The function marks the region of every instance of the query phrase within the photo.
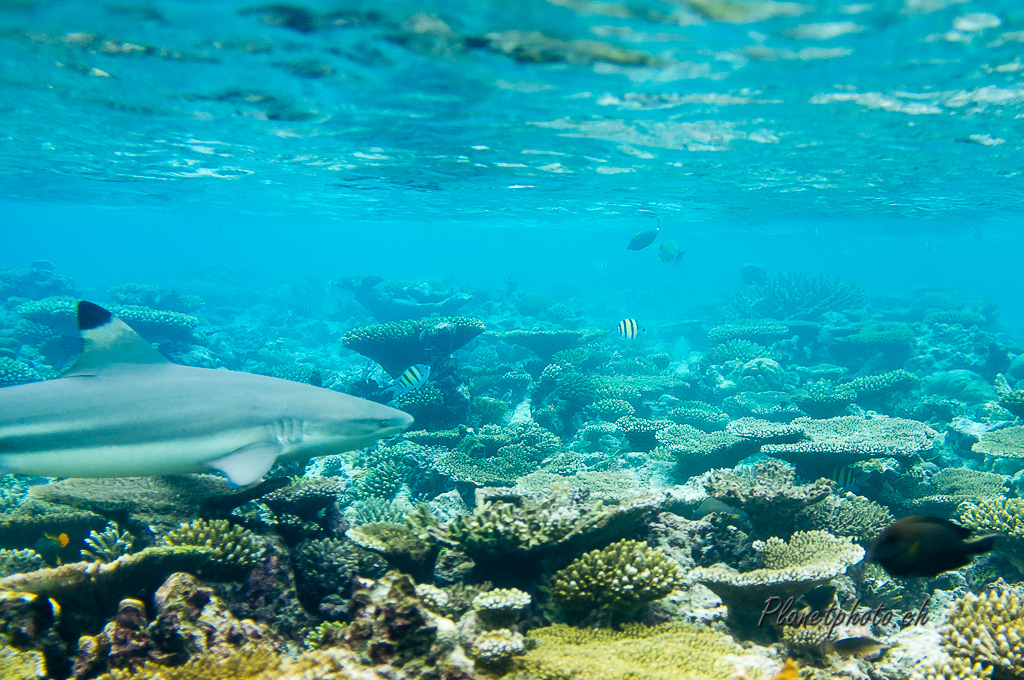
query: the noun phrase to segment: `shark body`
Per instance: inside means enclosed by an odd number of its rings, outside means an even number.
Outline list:
[[[317,387],[249,373],[188,367],[170,363],[123,322],[103,308],[83,300],[77,308],[84,349],[76,363],[61,379],[0,388],[0,471],[51,477],[120,477],[176,474],[220,470],[237,486],[257,481],[276,461],[307,458],[357,449],[405,430],[414,421],[410,415],[384,405]]]

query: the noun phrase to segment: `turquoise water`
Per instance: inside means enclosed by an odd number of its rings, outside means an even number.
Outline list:
[[[835,577],[836,602],[907,612],[934,595],[928,644],[890,625],[844,630],[843,636],[877,638],[899,652],[847,661],[883,680],[906,680],[919,664],[974,654],[937,639],[945,603],[1005,581],[1004,596],[1024,603],[1020,444],[1024,431],[1024,308],[1019,277],[1024,49],[1024,6],[1010,0],[747,1],[743,0],[315,2],[0,0],[0,292],[0,391],[58,376],[75,357],[74,299],[107,305],[175,363],[282,377],[385,403],[383,388],[399,375],[353,347],[352,335],[399,318],[436,330],[439,300],[462,300],[445,311],[480,321],[488,331],[448,355],[410,344],[398,362],[432,366],[428,381],[393,403],[417,417],[411,434],[344,457],[282,463],[269,474],[292,485],[233,507],[225,480],[183,482],[191,495],[170,503],[145,480],[95,486],[26,475],[0,478],[0,588],[32,592],[32,617],[52,598],[67,614],[23,639],[8,635],[12,614],[0,612],[0,671],[10,652],[47,665],[23,678],[89,678],[149,661],[174,666],[204,653],[176,648],[155,621],[168,606],[156,589],[189,590],[160,568],[103,593],[92,609],[48,570],[93,561],[82,542],[110,526],[135,533],[139,565],[183,523],[219,518],[253,533],[239,540],[260,557],[211,567],[192,555],[187,566],[215,590],[218,622],[250,618],[271,633],[242,639],[294,655],[317,625],[373,620],[375,610],[350,608],[354,576],[380,580],[393,567],[466,606],[434,607],[422,591],[415,607],[460,623],[460,645],[478,666],[463,676],[408,672],[410,678],[501,676],[513,667],[480,659],[481,622],[467,602],[489,588],[519,587],[533,601],[507,629],[529,637],[548,624],[691,623],[758,645],[742,674],[659,674],[642,666],[627,677],[779,679],[785,658],[834,674],[843,663],[823,648],[750,626],[726,595],[727,614],[691,577],[721,561],[744,572],[759,567],[761,542],[821,528],[852,542]],[[621,612],[608,604],[575,610],[551,592],[565,566],[625,537],[646,540],[682,570],[674,598]],[[548,503],[584,518],[654,494],[650,513],[574,542],[490,552],[452,533],[493,485],[518,488],[493,501],[521,519]],[[954,571],[894,580],[856,556],[895,518],[925,512],[1006,539]],[[372,519],[407,520],[422,501],[436,513],[425,564],[356,542],[345,530]],[[866,429],[891,421],[935,439],[906,458],[900,433],[868,436],[888,457],[843,458],[859,435],[840,432],[821,443],[835,415]],[[751,468],[782,443],[748,431],[793,425],[821,456],[812,466],[786,450],[797,480]],[[144,648],[103,648],[102,626],[127,625],[135,596],[144,602]],[[562,356],[517,344],[515,333],[577,332],[595,336]],[[872,510],[847,523],[807,510],[817,502]],[[360,274],[381,277],[384,305],[354,294]],[[367,650],[349,639],[322,645],[368,666]],[[636,252],[625,247],[636,233],[658,229],[654,244]],[[516,680],[545,677],[544,660],[531,659]],[[643,329],[639,339],[621,338],[616,325],[634,318]],[[786,498],[758,504],[756,477]],[[35,493],[76,513],[72,519],[36,505]],[[675,263],[658,256],[673,241],[685,254]],[[719,445],[743,450],[732,459],[706,454]],[[574,658],[575,677],[596,677],[594,668]],[[138,506],[112,508],[110,497],[140,499]],[[558,483],[583,491],[543,498]],[[775,517],[803,517],[796,525],[770,526]],[[958,483],[938,481],[946,468],[964,476]],[[1000,525],[991,504],[1013,508]],[[459,663],[423,654],[427,666]],[[0,407],[0,466],[6,460]],[[99,654],[78,636],[101,640]],[[706,498],[726,505],[704,512]]]

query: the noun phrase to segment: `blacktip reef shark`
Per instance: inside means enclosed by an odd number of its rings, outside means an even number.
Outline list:
[[[276,461],[301,459],[358,449],[406,430],[414,420],[409,414],[377,403],[314,386],[242,372],[188,367],[171,363],[109,310],[82,300],[76,309],[83,350],[75,363],[60,379],[0,388],[0,471],[50,477],[121,477],[177,474],[221,470],[236,487],[261,479]]]

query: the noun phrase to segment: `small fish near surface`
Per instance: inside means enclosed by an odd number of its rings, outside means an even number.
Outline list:
[[[637,338],[640,333],[646,333],[645,329],[641,328],[635,319],[625,319],[620,321],[617,327],[618,334],[624,338],[631,340]]]
[[[407,369],[396,379],[385,388],[385,391],[390,391],[394,399],[420,387],[426,382],[430,374],[430,366],[425,364],[415,364]]]
[[[636,251],[641,250],[651,245],[656,238],[661,228],[657,228],[657,229],[638,232],[631,240],[626,249]]]
[[[82,300],[76,308],[83,349],[75,365],[59,379],[0,388],[0,472],[55,477],[119,477],[165,475],[221,470],[236,487],[257,481],[278,461],[300,460],[362,448],[407,429],[414,419],[408,414],[381,404],[310,385],[242,372],[197,368],[172,364],[120,319],[98,305]]]
[[[946,571],[954,570],[969,564],[973,555],[991,551],[994,546],[996,535],[986,535],[971,539],[971,530],[942,518],[920,515],[915,515],[898,520],[882,531],[869,548],[866,559],[879,563],[889,575],[900,577],[932,577]]]
[[[682,257],[686,251],[679,250],[677,242],[674,240],[664,241],[659,247],[658,252],[658,257],[661,262],[666,263],[680,262]]]

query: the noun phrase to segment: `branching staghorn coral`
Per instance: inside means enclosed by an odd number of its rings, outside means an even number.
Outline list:
[[[546,558],[557,558],[588,547],[603,539],[620,538],[652,516],[666,500],[659,494],[638,498],[611,507],[600,502],[590,505],[570,496],[564,489],[538,499],[499,489],[488,496],[481,497],[472,513],[460,516],[445,525],[439,521],[422,505],[406,519],[412,529],[422,538],[457,548],[474,559],[479,569],[507,574],[513,572],[530,573],[539,567],[539,561]]]
[[[250,569],[260,563],[266,554],[266,546],[264,540],[256,534],[237,525],[233,525],[227,520],[200,520],[185,524],[164,536],[164,544],[170,546],[195,546],[211,551],[219,563],[228,568]]]
[[[968,593],[955,600],[940,631],[942,638],[942,646],[947,658],[938,660],[929,668],[921,670],[916,677],[922,680],[970,680],[974,678],[988,678],[1007,680],[1024,677],[1024,592],[1016,588],[990,589],[982,595]]]
[[[90,561],[108,563],[122,556],[131,552],[135,538],[129,531],[123,530],[114,522],[109,522],[103,532],[91,531],[84,541],[87,547],[81,550],[81,555]]]

